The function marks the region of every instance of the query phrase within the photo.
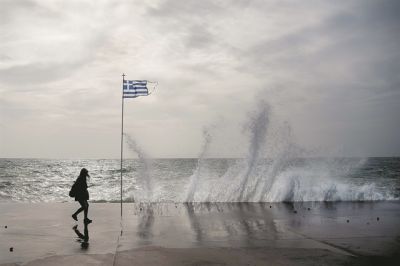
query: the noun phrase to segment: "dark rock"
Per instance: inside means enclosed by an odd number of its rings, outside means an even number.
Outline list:
[[[9,251],[10,249],[10,252],[13,252],[13,247],[10,247]]]

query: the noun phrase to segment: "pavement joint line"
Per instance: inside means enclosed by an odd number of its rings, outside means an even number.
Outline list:
[[[323,244],[332,248],[335,250],[340,251],[338,252],[349,256],[356,257],[359,255],[349,250],[345,249],[344,248],[325,241],[310,237],[306,235],[295,231],[285,226],[287,230],[295,234],[299,235],[307,239]]]

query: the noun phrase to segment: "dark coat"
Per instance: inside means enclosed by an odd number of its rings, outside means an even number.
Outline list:
[[[75,197],[75,201],[89,200],[89,194],[87,188],[88,188],[86,178],[85,176],[79,176],[75,182],[76,190]]]

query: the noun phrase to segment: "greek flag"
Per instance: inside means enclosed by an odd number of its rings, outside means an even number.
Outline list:
[[[123,98],[135,98],[139,96],[147,96],[148,94],[147,84],[147,80],[124,80],[123,83]]]

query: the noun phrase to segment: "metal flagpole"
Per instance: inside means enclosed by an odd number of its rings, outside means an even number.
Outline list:
[[[124,117],[123,119],[124,111],[124,97],[123,93],[124,79],[125,75],[123,72],[122,77],[123,77],[122,81],[122,107],[121,126],[121,152],[120,171],[121,174],[120,179],[120,200],[121,216],[121,220],[122,218],[122,209],[123,189],[123,149],[123,133]]]

